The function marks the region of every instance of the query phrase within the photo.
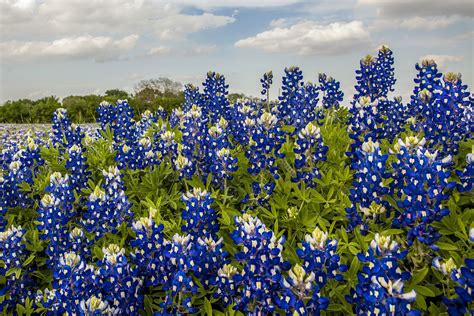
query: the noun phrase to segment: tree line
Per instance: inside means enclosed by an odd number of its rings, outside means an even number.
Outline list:
[[[115,102],[120,99],[127,99],[137,115],[147,110],[156,111],[160,106],[168,112],[170,112],[181,105],[184,99],[182,88],[182,84],[167,78],[160,78],[156,79],[143,80],[136,85],[134,93],[129,93],[119,89],[113,89],[105,91],[104,95],[97,95],[71,96],[65,97],[61,102],[58,97],[53,96],[45,97],[37,100],[23,99],[5,102],[0,108],[0,123],[49,123],[52,117],[52,113],[58,108],[63,107],[68,110],[68,114],[72,121],[76,123],[86,123],[95,122],[96,112],[96,108],[102,101]]]

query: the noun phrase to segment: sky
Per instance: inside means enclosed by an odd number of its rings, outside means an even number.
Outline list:
[[[394,51],[397,83],[394,94],[408,98],[413,88],[413,79],[416,75],[415,64],[424,58],[434,59],[442,72],[453,71],[462,73],[463,82],[471,87],[474,83],[474,1],[470,0],[273,0],[194,0],[163,1],[159,0],[0,0],[0,101],[23,98],[35,99],[51,95],[61,98],[70,95],[101,94],[108,89],[117,88],[132,92],[139,80],[163,77],[200,86],[209,69],[225,75],[230,91],[258,97],[260,89],[259,79],[267,70],[273,70],[274,80],[271,97],[276,98],[285,66],[300,66],[305,80],[316,82],[319,73],[325,73],[339,80],[348,101],[354,92],[355,70],[359,65],[359,60],[367,54],[376,54],[382,43],[387,45]]]

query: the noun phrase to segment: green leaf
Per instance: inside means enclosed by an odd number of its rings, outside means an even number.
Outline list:
[[[422,294],[424,296],[431,297],[435,297],[436,295],[436,293],[428,287],[419,285],[415,285],[414,288],[414,290],[418,293]]]
[[[423,295],[417,295],[415,301],[418,306],[421,310],[425,310],[427,309],[427,305],[425,299]]]
[[[346,231],[344,227],[340,229],[340,231],[344,242],[347,243],[348,243],[348,236]]]
[[[404,231],[400,229],[390,229],[383,231],[381,234],[385,236],[395,235],[404,233]]]
[[[414,285],[418,284],[422,281],[423,281],[429,271],[429,269],[430,268],[426,267],[422,269],[413,273],[413,277],[411,280],[411,284]]]
[[[212,306],[210,301],[206,298],[204,300],[204,308],[206,315],[211,316],[212,316]]]
[[[442,250],[453,251],[458,251],[458,247],[452,244],[440,242],[439,241],[436,245]]]
[[[35,259],[35,254],[31,254],[23,263],[22,265],[23,267],[28,265],[30,263]]]

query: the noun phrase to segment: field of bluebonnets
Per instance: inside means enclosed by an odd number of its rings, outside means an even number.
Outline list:
[[[391,96],[395,84],[392,51],[383,46],[376,55],[363,58],[356,73],[356,95],[344,98],[338,81],[321,73],[318,84],[305,81],[299,67],[287,68],[281,84],[281,94],[276,101],[270,98],[269,89],[275,79],[270,71],[261,78],[262,98],[228,103],[225,76],[209,71],[201,89],[190,85],[185,86],[185,102],[169,115],[165,111],[134,113],[125,99],[113,104],[104,102],[97,106],[98,125],[80,126],[71,123],[64,108],[53,113],[51,127],[30,129],[7,126],[2,127],[0,190],[0,307],[4,314],[132,315],[143,314],[267,315],[272,314],[303,315],[333,314],[398,315],[442,314],[459,315],[473,313],[474,264],[473,183],[474,142],[473,97],[457,73],[440,73],[435,62],[427,59],[415,66],[418,72],[410,101]]]

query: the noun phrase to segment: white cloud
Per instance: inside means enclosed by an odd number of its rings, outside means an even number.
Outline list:
[[[293,52],[302,55],[311,55],[337,53],[343,53],[351,49],[364,46],[370,42],[370,34],[365,28],[362,22],[358,21],[332,23],[324,26],[313,21],[303,21],[288,27],[276,27],[271,30],[260,33],[252,37],[240,40],[235,43],[235,47],[252,47],[261,49],[267,52]]]
[[[101,62],[116,59],[121,57],[123,53],[128,51],[134,47],[138,39],[138,35],[130,35],[117,40],[110,37],[95,37],[87,35],[87,36],[61,38],[53,41],[9,41],[0,43],[0,50],[2,53],[2,59],[11,60],[17,60],[21,61],[26,60],[46,58],[63,59],[93,59],[96,61]]]
[[[157,46],[159,47],[154,47],[150,49],[149,48],[148,55],[151,56],[160,56],[167,55],[171,52],[171,48],[170,47],[162,46]]]
[[[289,22],[287,18],[278,18],[280,19],[275,19],[270,22],[270,26],[273,28],[277,28],[278,27],[282,28],[283,27],[287,27],[289,24]]]
[[[304,0],[239,0],[201,0],[197,1],[193,0],[177,0],[176,2],[182,4],[205,9],[210,8],[222,8],[226,7],[235,8],[263,8],[285,6],[304,2]]]
[[[446,55],[425,55],[420,58],[420,62],[421,61],[425,59],[431,59],[435,61],[439,67],[443,67],[450,63],[455,63],[460,62],[464,60],[464,56]]]
[[[423,17],[417,16],[403,19],[397,23],[400,27],[411,29],[419,29],[432,30],[441,28],[445,28],[459,21],[460,17],[459,16],[439,17]]]
[[[360,13],[368,11],[372,8],[375,12],[375,21],[370,25],[370,29],[374,31],[383,31],[386,29],[396,29],[398,28],[424,30],[435,30],[449,27],[464,22],[468,22],[472,23],[472,19],[474,16],[474,3],[470,0],[452,0],[448,1],[440,0],[401,0],[397,1],[387,0],[358,0],[358,5],[354,8],[359,9]]]
[[[160,46],[149,49],[147,55],[150,56],[165,56],[173,54],[181,56],[190,57],[201,55],[207,55],[211,53],[216,51],[217,47],[216,45],[199,45],[197,46],[193,46],[181,48],[173,48],[166,46]]]
[[[20,23],[26,20],[31,19],[35,12],[37,6],[35,0],[0,0],[0,24],[13,24]]]
[[[434,30],[445,28],[467,19],[468,18],[455,15],[453,16],[436,16],[430,17],[414,16],[403,18],[381,18],[376,20],[370,27],[371,30],[376,31],[381,31],[387,29],[393,29],[400,28],[412,30],[425,30],[429,31]]]
[[[361,6],[367,5],[376,7],[379,15],[384,16],[400,17],[401,16],[446,16],[457,15],[470,17],[474,17],[474,6],[472,0],[405,0],[359,0],[358,4]]]
[[[217,50],[217,46],[215,45],[208,45],[204,46],[198,46],[192,47],[183,51],[182,52],[183,56],[191,57],[199,55],[207,55],[212,53],[216,51]]]
[[[186,34],[193,33],[203,30],[221,27],[231,23],[235,22],[235,18],[230,16],[221,16],[208,13],[204,13],[200,15],[187,15],[174,12],[174,14],[168,15],[158,20],[154,23],[154,27],[159,38],[165,40],[169,40],[178,39],[184,37]]]
[[[0,22],[0,33],[4,40],[15,40],[19,37],[29,36],[33,38],[70,37],[86,34],[117,35],[127,33],[134,33],[138,34],[151,33],[157,34],[161,39],[181,39],[188,34],[202,30],[221,27],[235,21],[233,16],[222,15],[206,12],[198,14],[191,14],[183,13],[186,6],[190,6],[190,1],[176,2],[167,3],[162,1],[128,0],[70,0],[66,1],[48,0],[22,0],[18,1],[6,0],[0,0],[1,17]]]

